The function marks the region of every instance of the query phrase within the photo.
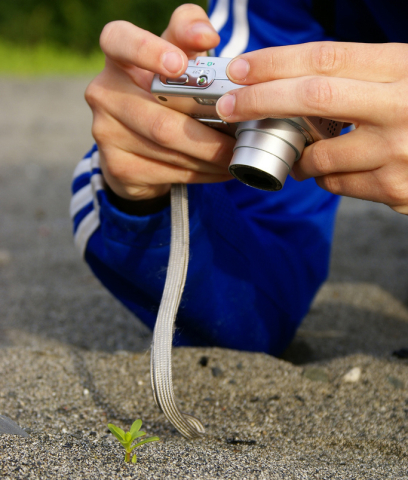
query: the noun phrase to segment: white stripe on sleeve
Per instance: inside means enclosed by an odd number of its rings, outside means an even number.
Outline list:
[[[233,29],[231,37],[229,41],[220,53],[220,57],[232,58],[245,51],[249,41],[249,33],[250,35],[247,13],[248,0],[234,0],[233,9]]]
[[[100,168],[99,155],[99,151],[97,150],[92,154],[91,161],[91,169]]]
[[[91,168],[91,158],[87,158],[82,160],[77,164],[73,174],[73,179],[74,179],[85,173],[89,173]]]
[[[70,216],[72,220],[78,212],[88,204],[94,200],[92,189],[92,184],[87,184],[79,190],[72,196],[70,204]]]
[[[102,175],[100,174],[93,174],[91,178],[92,193],[94,198],[94,206],[95,210],[99,213],[99,207],[100,209],[99,202],[97,196],[97,192],[104,189],[104,180]]]
[[[84,256],[85,251],[87,243],[89,239],[94,232],[100,225],[99,217],[98,213],[94,210],[87,214],[79,225],[75,234],[74,239],[75,246],[77,247],[80,252],[81,256]]]
[[[216,5],[209,19],[214,28],[218,33],[223,28],[226,23],[228,19],[229,13],[229,6],[230,0],[218,0]]]
[[[83,187],[72,196],[70,204],[70,217],[73,219],[78,212],[88,204],[93,201],[94,207],[99,213],[99,205],[98,200],[96,195],[99,190],[104,189],[104,182],[103,178],[101,174],[94,174],[91,178],[91,182]]]
[[[83,257],[89,239],[94,232],[100,225],[99,214],[100,207],[97,196],[98,191],[104,189],[104,181],[103,176],[99,173],[92,173],[95,169],[99,169],[99,151],[93,153],[92,157],[81,161],[77,166],[74,173],[74,178],[84,173],[91,173],[90,182],[75,193],[72,197],[70,205],[70,215],[72,219],[87,205],[92,202],[93,208],[80,222],[74,236],[74,242]]]

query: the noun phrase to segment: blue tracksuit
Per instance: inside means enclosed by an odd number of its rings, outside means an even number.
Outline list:
[[[327,277],[335,216],[339,198],[319,188],[312,179],[298,184],[289,177],[282,191],[273,193],[255,190],[234,180],[219,184],[189,185],[190,227],[190,260],[187,280],[176,323],[175,345],[216,346],[269,353],[279,356],[288,345],[305,315],[317,290]],[[153,328],[162,294],[169,254],[170,232],[170,208],[146,217],[130,216],[119,211],[108,201],[98,160],[98,148],[94,147],[79,164],[74,174],[71,214],[74,221],[75,242],[94,273],[111,292],[149,327]],[[311,0],[213,0],[209,9],[211,21],[220,33],[221,42],[214,53],[230,58],[242,52],[271,46],[309,42],[331,38],[313,17]],[[408,37],[404,23],[408,9],[395,0],[388,1],[386,5],[379,0],[346,0],[336,9],[335,34],[339,39],[354,41],[407,41]],[[369,32],[363,37],[361,31]]]

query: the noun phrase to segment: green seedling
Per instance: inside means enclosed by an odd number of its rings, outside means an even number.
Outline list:
[[[125,432],[120,428],[112,424],[108,424],[108,427],[111,432],[119,441],[126,450],[125,458],[125,462],[130,463],[130,454],[135,448],[147,443],[155,441],[159,441],[159,437],[156,436],[147,438],[143,440],[132,446],[133,441],[138,438],[146,435],[146,432],[140,430],[143,422],[139,419],[133,423],[129,432]],[[135,453],[132,458],[132,463],[137,463],[137,457]]]

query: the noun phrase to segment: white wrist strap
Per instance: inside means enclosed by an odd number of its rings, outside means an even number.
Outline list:
[[[171,353],[175,319],[180,302],[186,279],[189,256],[189,232],[188,195],[186,185],[173,184],[171,188],[171,237],[170,254],[166,279],[162,298],[154,330],[151,352],[151,382],[153,393],[156,403],[167,418],[181,434],[188,438],[194,438],[204,434],[205,430],[200,420],[190,415],[180,412],[176,403],[173,389]]]

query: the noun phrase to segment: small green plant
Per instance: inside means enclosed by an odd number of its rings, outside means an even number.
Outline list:
[[[129,432],[125,432],[120,428],[112,424],[108,424],[108,427],[111,432],[119,441],[126,450],[125,458],[125,462],[130,462],[130,454],[135,448],[147,443],[161,440],[156,436],[145,439],[132,446],[133,441],[138,438],[146,435],[146,432],[140,430],[143,422],[139,419],[133,423]],[[132,458],[132,463],[137,463],[137,457],[135,453]]]

